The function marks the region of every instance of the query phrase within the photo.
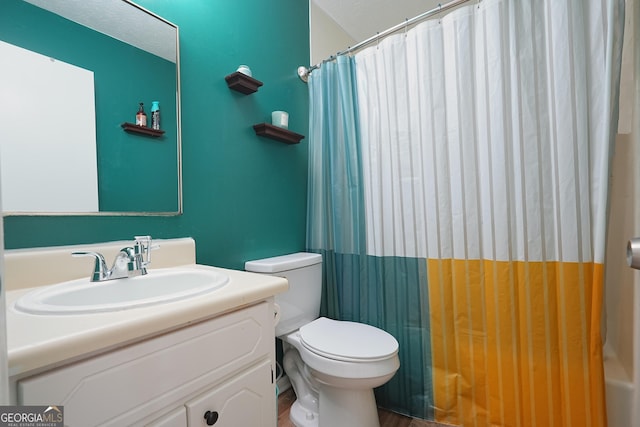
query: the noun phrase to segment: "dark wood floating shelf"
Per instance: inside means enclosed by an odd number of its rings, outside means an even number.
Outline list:
[[[240,92],[244,94],[250,94],[256,92],[263,83],[255,79],[240,72],[237,71],[227,76],[226,75],[225,79],[229,88]]]
[[[162,136],[165,132],[164,130],[158,130],[147,127],[140,126],[130,123],[125,122],[121,126],[124,130],[128,132],[141,134],[154,137],[158,137]]]
[[[289,144],[296,144],[300,142],[304,137],[303,135],[293,132],[289,130],[266,123],[261,123],[253,126],[254,130],[257,135],[265,137]]]

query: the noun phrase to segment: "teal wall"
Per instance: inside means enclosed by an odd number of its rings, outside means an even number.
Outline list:
[[[175,217],[93,217],[73,216],[51,217],[4,217],[5,245],[6,249],[132,239],[133,235],[150,234],[155,238],[192,237],[196,239],[198,263],[241,269],[245,260],[303,250],[305,245],[307,158],[307,139],[296,145],[289,145],[255,136],[252,124],[269,120],[271,110],[285,110],[290,113],[289,128],[306,135],[308,128],[308,103],[307,88],[296,76],[298,65],[307,65],[309,60],[308,2],[297,0],[187,0],[138,0],[139,4],[179,26],[180,38],[182,109],[183,198],[184,215]],[[249,64],[255,77],[265,83],[256,94],[244,95],[228,89],[224,77],[241,64]]]

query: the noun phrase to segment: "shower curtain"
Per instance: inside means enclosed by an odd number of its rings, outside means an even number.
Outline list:
[[[484,0],[390,37],[350,57],[343,56],[316,69],[310,79],[309,187],[307,249],[324,254],[323,314],[338,319],[360,321],[386,330],[398,338],[401,367],[392,381],[375,391],[379,405],[402,413],[462,426],[604,426],[606,422],[600,329],[609,165],[617,117],[617,102],[624,9],[623,0]]]

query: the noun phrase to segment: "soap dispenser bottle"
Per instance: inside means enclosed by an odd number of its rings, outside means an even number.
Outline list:
[[[152,129],[159,130],[160,130],[160,112],[159,101],[152,101],[151,114],[151,125]]]
[[[146,127],[147,123],[147,117],[145,112],[144,111],[144,107],[142,102],[140,102],[138,111],[136,115],[136,125],[139,126]]]

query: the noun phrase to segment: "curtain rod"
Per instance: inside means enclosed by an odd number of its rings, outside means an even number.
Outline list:
[[[309,74],[314,70],[320,67],[321,63],[324,62],[329,61],[336,57],[347,54],[360,49],[367,45],[377,41],[404,28],[419,22],[434,15],[447,11],[471,0],[453,0],[443,5],[440,4],[435,8],[425,12],[410,19],[406,19],[405,22],[398,24],[359,43],[342,51],[338,52],[335,56],[330,57],[320,63],[307,68],[304,66],[299,66],[297,72],[301,80],[307,83]]]

